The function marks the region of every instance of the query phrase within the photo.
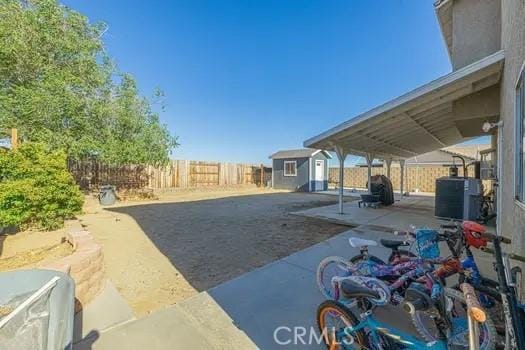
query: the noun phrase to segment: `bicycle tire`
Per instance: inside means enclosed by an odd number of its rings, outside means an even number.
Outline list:
[[[397,253],[401,256],[403,257],[407,257],[414,258],[418,256],[410,251],[402,249],[398,249]],[[395,254],[393,251],[389,257],[388,262],[388,263],[392,263],[394,258]]]
[[[330,313],[335,314],[339,314],[342,319],[346,327],[352,326],[356,326],[359,322],[351,310],[342,304],[331,300],[327,300],[320,304],[317,310],[316,318],[319,332],[323,337],[328,350],[344,349],[338,343],[343,342],[338,339],[329,339],[328,336],[334,334],[335,332],[330,331],[326,321],[326,317]],[[353,340],[351,345],[355,344],[354,349],[369,349],[370,347],[369,343],[365,334],[361,329],[352,333],[351,335]]]
[[[379,264],[385,264],[385,262],[381,259],[373,255],[367,254],[369,255],[359,254],[349,259],[350,262],[353,263],[361,262],[367,259]]]
[[[348,273],[351,267],[351,263],[346,259],[342,257],[338,256],[330,256],[323,259],[319,264],[317,268],[316,275],[316,279],[319,289],[325,298],[330,300],[334,299],[334,297],[331,283],[331,279],[336,276],[343,277],[351,275]],[[340,274],[333,274],[329,273],[328,268],[329,264],[334,264]]]
[[[483,340],[481,345],[480,343],[480,350],[493,350],[496,348],[497,338],[497,333],[493,322],[489,314],[487,316],[486,321],[480,325],[480,329],[484,331],[482,334],[480,331],[480,337],[483,333]],[[425,315],[425,312],[418,311],[410,315],[413,323],[418,332],[425,341],[430,342],[438,340],[438,337],[429,330],[423,323],[421,316]],[[444,288],[444,292],[447,297],[454,299],[466,305],[465,299],[463,293],[451,288]],[[465,343],[460,345],[462,346],[466,345],[466,349],[468,349],[468,338]]]

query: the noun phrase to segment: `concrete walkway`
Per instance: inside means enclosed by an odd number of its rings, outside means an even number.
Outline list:
[[[358,252],[347,244],[349,236],[359,236],[374,239],[393,235],[387,231],[376,227],[363,226],[342,233],[318,244],[229,281],[189,299],[143,318],[98,334],[95,339],[87,339],[77,345],[74,349],[113,349],[117,348],[154,350],[159,349],[291,349],[324,349],[318,344],[304,345],[300,339],[293,340],[293,327],[306,327],[308,331],[316,331],[315,317],[316,309],[323,299],[316,285],[315,270],[320,260],[329,255],[353,256]],[[386,259],[387,250],[380,247],[373,247],[370,252]],[[277,332],[277,340],[284,344],[279,344],[274,337],[274,332],[280,327],[286,327]]]

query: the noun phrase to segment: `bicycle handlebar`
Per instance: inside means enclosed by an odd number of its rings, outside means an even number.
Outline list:
[[[467,306],[467,309],[471,317],[475,319],[478,322],[482,323],[486,321],[486,314],[484,310],[480,305],[474,290],[471,285],[467,283],[460,284],[460,288],[464,294]]]
[[[502,243],[509,244],[511,243],[511,239],[503,236],[499,236],[491,233],[486,232],[481,234],[482,237],[487,239],[490,241],[496,241],[496,240]]]
[[[525,257],[515,254],[511,253],[507,255],[510,259],[518,261],[523,262],[525,263]],[[487,253],[491,254],[495,254],[495,251],[491,248],[487,247],[483,247],[481,250]]]

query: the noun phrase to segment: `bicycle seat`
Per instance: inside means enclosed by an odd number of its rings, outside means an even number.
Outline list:
[[[352,247],[356,248],[368,246],[377,246],[377,242],[372,240],[368,240],[355,237],[351,237],[350,239],[349,237],[349,242]]]
[[[381,239],[380,240],[381,243],[384,247],[392,249],[396,249],[401,246],[409,246],[410,244],[409,242],[397,240]]]
[[[342,280],[340,285],[340,289],[344,297],[349,298],[363,297],[368,298],[377,299],[381,296],[377,292],[367,287],[361,285],[351,280],[345,279],[347,280]]]

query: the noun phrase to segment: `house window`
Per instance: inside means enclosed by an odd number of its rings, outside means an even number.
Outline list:
[[[522,202],[525,202],[525,66],[518,80],[516,95],[516,167],[515,165],[516,173],[516,199]]]
[[[297,176],[297,162],[295,161],[284,161],[284,176]]]

